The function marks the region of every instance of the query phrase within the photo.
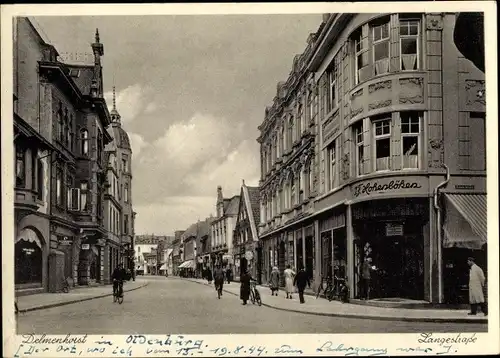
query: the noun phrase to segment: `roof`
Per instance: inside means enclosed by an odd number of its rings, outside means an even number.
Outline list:
[[[135,243],[136,245],[143,244],[148,244],[157,245],[159,241],[163,240],[164,241],[170,242],[174,241],[172,236],[161,235],[147,234],[145,235],[136,235],[135,238]]]
[[[189,226],[182,235],[183,240],[190,237],[195,236],[196,238],[198,231],[198,223],[194,223]]]
[[[249,195],[249,199],[253,215],[253,219],[254,219],[256,225],[260,225],[260,192],[259,187],[251,187],[247,186],[248,193]]]
[[[252,187],[247,187],[243,182],[241,190],[243,197],[245,205],[245,209],[249,218],[250,226],[254,240],[258,240],[257,222],[255,220],[254,205],[255,207],[255,188],[258,194],[258,188]],[[257,200],[257,209],[259,212],[258,204]],[[251,198],[250,193],[253,193]],[[258,201],[258,196],[257,199]]]
[[[89,95],[91,90],[92,80],[94,76],[94,66],[86,65],[72,65],[64,64],[70,70],[70,74],[72,69],[80,71],[78,76],[70,76],[73,80],[83,95]]]
[[[224,215],[226,216],[231,215],[238,215],[239,205],[240,196],[239,195],[235,195],[237,196],[234,196],[230,199],[226,199],[224,200],[229,200],[227,207],[225,207]]]
[[[119,148],[126,149],[131,151],[131,146],[129,137],[127,133],[118,123],[114,122],[113,122],[111,126],[108,129],[109,134],[113,137],[113,141],[115,144],[117,148]]]

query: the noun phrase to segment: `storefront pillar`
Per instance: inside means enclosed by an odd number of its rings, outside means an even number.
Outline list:
[[[315,242],[314,249],[314,255],[315,259],[314,268],[315,266],[314,275],[314,282],[313,287],[314,291],[316,291],[321,282],[321,248],[320,239],[319,220],[315,220],[314,223],[314,244]]]
[[[346,210],[346,231],[347,255],[346,259],[347,265],[347,274],[349,293],[349,298],[354,298],[355,290],[355,284],[354,280],[355,266],[354,243],[354,236],[352,218],[352,209],[351,205],[347,205]]]

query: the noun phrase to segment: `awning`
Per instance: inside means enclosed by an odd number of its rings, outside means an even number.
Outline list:
[[[165,262],[162,266],[161,264],[160,270],[166,270],[166,266]]]
[[[444,234],[443,247],[447,248],[454,247],[480,250],[487,241],[487,202],[485,194],[445,194],[446,202],[446,215],[444,223]]]
[[[177,268],[195,268],[195,265],[194,260],[189,260],[184,262]]]

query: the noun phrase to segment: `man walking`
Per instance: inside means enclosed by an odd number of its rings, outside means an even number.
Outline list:
[[[221,267],[220,265],[221,264],[217,265],[215,270],[214,271],[214,276],[215,288],[217,291],[220,287],[221,293],[222,291],[224,280],[224,271]]]
[[[483,290],[485,286],[485,278],[483,270],[479,266],[475,264],[474,258],[470,257],[468,259],[468,265],[470,266],[469,283],[469,300],[471,307],[471,311],[469,315],[477,315],[477,307],[481,305],[481,310],[487,317],[487,306],[484,297]]]
[[[310,289],[310,281],[308,276],[303,267],[300,267],[299,271],[295,277],[294,280],[293,284],[297,286],[300,302],[301,304],[305,303],[304,296],[304,292],[306,285],[306,283]]]
[[[371,264],[372,260],[370,257],[366,257],[361,267],[361,277],[362,291],[362,295],[361,299],[368,300],[369,300],[370,294],[371,276],[372,266]]]

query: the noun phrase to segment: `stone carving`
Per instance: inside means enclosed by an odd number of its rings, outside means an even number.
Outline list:
[[[342,156],[341,163],[342,172],[341,173],[343,180],[348,180],[350,176],[350,165],[349,154],[347,153]]]
[[[369,93],[371,93],[375,92],[381,89],[391,89],[392,87],[392,80],[388,80],[386,81],[380,82],[369,85],[369,89],[368,87]]]
[[[389,100],[381,101],[369,104],[369,110],[373,110],[386,107],[391,105],[392,104],[392,100],[391,99],[387,99]]]
[[[442,30],[443,28],[443,19],[441,14],[435,14],[431,13],[426,15],[427,30]]]
[[[351,112],[351,118],[353,118],[363,112],[363,108],[361,107],[360,107],[356,109],[352,109]]]
[[[423,82],[423,78],[419,78],[404,78],[399,80],[400,85],[406,85],[410,84],[419,86],[420,87],[422,86]]]
[[[363,88],[360,89],[352,94],[351,96],[351,100],[355,100],[358,97],[362,95],[363,95]]]
[[[442,139],[431,139],[429,142],[431,148],[436,150],[442,147],[443,141]]]
[[[433,168],[438,168],[441,166],[443,153],[443,140],[441,139],[432,139],[429,141],[428,158],[428,167]],[[436,158],[436,152],[440,152],[438,158]]]
[[[465,85],[466,90],[467,94],[467,105],[472,105],[478,103],[483,105],[487,104],[485,102],[486,95],[485,92],[485,82],[482,80],[466,80]]]
[[[399,103],[402,104],[411,104],[422,103],[424,102],[423,98],[424,97],[420,95],[416,95],[418,96],[406,97],[401,96],[399,99]]]

